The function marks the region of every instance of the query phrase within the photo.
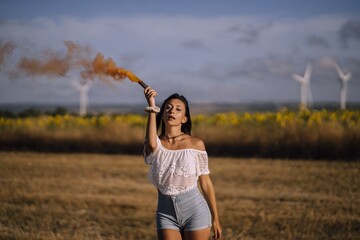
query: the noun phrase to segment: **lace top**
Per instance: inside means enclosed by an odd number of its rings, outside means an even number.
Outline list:
[[[157,137],[157,148],[147,156],[144,154],[145,158],[144,159],[146,163],[150,165],[148,176],[151,183],[164,195],[176,195],[187,192],[197,187],[197,181],[199,176],[209,174],[210,172],[208,168],[208,156],[206,151],[191,149],[170,150],[162,146],[160,139]]]

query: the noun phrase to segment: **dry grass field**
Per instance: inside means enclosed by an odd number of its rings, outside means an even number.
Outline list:
[[[156,239],[155,221],[156,191],[146,178],[147,168],[140,155],[59,154],[0,152],[0,239],[128,239]],[[216,190],[220,215],[225,239],[360,239],[360,162],[337,162],[317,161],[223,158],[210,157],[211,176]]]

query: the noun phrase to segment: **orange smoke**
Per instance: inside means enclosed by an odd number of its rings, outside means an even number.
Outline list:
[[[116,64],[111,58],[107,59],[105,59],[103,55],[101,53],[97,53],[97,54],[94,59],[90,61],[83,66],[86,69],[81,72],[81,77],[84,78],[89,79],[93,79],[96,77],[103,79],[106,77],[111,77],[117,80],[122,79],[126,76],[122,72],[117,70],[119,69]]]
[[[0,43],[0,65],[1,67],[5,60],[5,57],[11,54],[15,47],[16,46],[12,43],[10,42],[6,42],[4,43]]]
[[[64,43],[67,49],[65,59],[68,63],[68,64],[73,66],[73,68],[77,68],[85,66],[91,58],[92,49],[88,46],[83,46],[73,43],[75,42],[69,41],[64,41]]]
[[[57,53],[56,53],[49,50],[45,52],[46,57],[45,59],[41,59],[24,57],[20,60],[18,67],[22,70],[24,70],[27,74],[34,75],[60,76],[65,76],[66,74],[69,70],[69,66],[67,62]]]
[[[137,82],[138,83],[145,88],[148,86],[143,82],[143,81],[130,71],[127,70],[123,68],[118,67],[115,62],[112,58],[105,59],[105,58],[102,53],[97,53],[97,54],[93,60],[85,65],[85,69],[81,73],[82,78],[87,79],[94,79],[94,77],[97,77],[101,79],[105,80],[105,77],[110,77],[116,80],[121,80],[125,78],[126,77],[133,82]]]
[[[87,63],[91,52],[90,48],[85,46],[80,46],[70,41],[65,41],[64,43],[67,49],[66,53],[56,52],[54,50],[48,49],[42,52],[39,57],[22,57],[17,67],[24,72],[29,75],[37,75],[56,76],[60,76],[64,77],[71,69],[75,69],[81,67]]]
[[[105,81],[109,78],[116,80],[121,80],[126,77],[132,81],[138,83],[146,89],[147,85],[133,73],[123,68],[118,67],[114,60],[110,58],[106,59],[101,53],[97,53],[94,58],[91,57],[92,49],[88,46],[79,45],[71,41],[63,41],[66,48],[66,52],[57,52],[51,49],[44,50],[37,57],[31,56],[32,57],[25,56],[21,58],[18,64],[18,70],[28,75],[37,76],[60,77],[65,77],[73,70],[79,72],[82,80],[87,81],[97,78]],[[15,45],[9,43],[6,43],[0,46],[0,64],[3,62],[6,55],[10,54]]]

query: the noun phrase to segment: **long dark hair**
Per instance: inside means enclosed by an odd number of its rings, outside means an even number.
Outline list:
[[[161,125],[161,134],[159,135],[164,135],[165,131],[165,124],[162,118],[164,113],[165,107],[168,101],[172,99],[178,99],[184,103],[185,107],[185,116],[187,117],[187,121],[181,125],[181,131],[185,133],[186,134],[191,135],[191,131],[192,125],[189,106],[187,99],[183,96],[177,93],[175,93],[171,95],[166,99],[165,99],[161,107],[160,111],[157,115],[156,119],[157,127],[157,132],[159,129]]]

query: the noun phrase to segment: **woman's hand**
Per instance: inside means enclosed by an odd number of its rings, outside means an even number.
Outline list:
[[[213,235],[213,239],[220,239],[222,235],[222,231],[219,221],[214,221],[212,227]]]
[[[156,91],[150,87],[146,87],[144,91],[145,97],[147,101],[149,106],[153,106],[152,107],[156,105],[155,102],[155,97],[158,95]]]

